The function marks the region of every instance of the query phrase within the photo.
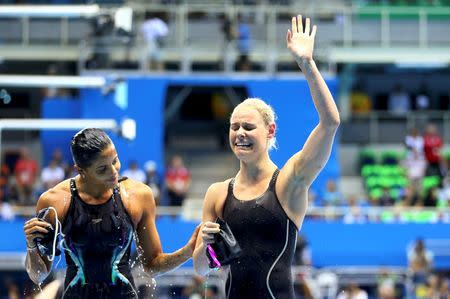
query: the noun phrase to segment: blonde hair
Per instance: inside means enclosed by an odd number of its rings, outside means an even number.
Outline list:
[[[245,106],[254,108],[262,117],[265,125],[268,126],[271,124],[277,124],[275,123],[276,117],[276,115],[272,107],[262,100],[263,99],[257,98],[248,98],[242,102],[235,107],[233,111],[233,113],[239,107]],[[268,141],[268,146],[269,150],[274,149],[272,148],[277,148],[276,142],[276,138],[275,136]]]

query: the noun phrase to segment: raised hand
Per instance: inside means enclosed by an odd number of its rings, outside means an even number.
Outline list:
[[[314,41],[316,33],[317,27],[316,25],[313,26],[311,32],[310,25],[310,19],[306,18],[305,24],[305,28],[303,28],[302,18],[301,14],[296,17],[292,17],[292,28],[288,29],[287,36],[287,47],[293,55],[295,59],[298,64],[305,61],[312,60],[313,55]]]

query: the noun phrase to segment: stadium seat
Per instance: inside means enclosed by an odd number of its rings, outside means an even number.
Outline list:
[[[424,194],[431,188],[438,186],[441,182],[441,180],[439,176],[427,176],[423,178],[422,185],[422,190]]]
[[[365,149],[361,151],[359,155],[360,167],[362,167],[366,165],[370,165],[378,163],[377,162],[376,156],[374,151],[373,150]]]

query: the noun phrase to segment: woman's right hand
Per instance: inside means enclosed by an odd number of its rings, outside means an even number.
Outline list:
[[[52,227],[51,224],[36,217],[34,217],[25,222],[24,227],[24,231],[26,239],[27,245],[27,246],[31,248],[36,246],[34,240],[37,238],[42,238],[48,233],[50,228]]]
[[[209,221],[206,221],[203,225],[201,230],[201,234],[202,238],[204,244],[209,244],[214,243],[214,235],[220,232],[220,225],[217,223]]]

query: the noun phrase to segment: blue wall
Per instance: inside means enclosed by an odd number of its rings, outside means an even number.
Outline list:
[[[276,164],[280,167],[296,152],[301,149],[310,132],[318,122],[318,117],[313,104],[306,81],[302,76],[291,76],[286,78],[262,76],[190,76],[178,77],[131,77],[126,80],[127,87],[125,97],[119,101],[114,93],[104,96],[98,89],[86,89],[81,91],[81,101],[44,101],[43,112],[43,118],[67,117],[82,118],[113,118],[119,122],[126,117],[135,119],[137,123],[137,138],[131,142],[124,141],[111,133],[112,138],[116,145],[123,167],[127,166],[130,160],[135,159],[141,164],[150,159],[156,161],[159,166],[159,171],[163,172],[164,162],[163,133],[164,127],[164,103],[167,90],[169,85],[196,86],[233,86],[246,87],[250,97],[260,97],[273,106],[278,116],[278,127],[277,138],[279,149],[271,151],[271,156]],[[337,178],[339,174],[339,166],[335,145],[329,162],[316,181],[313,187],[318,192],[323,189],[325,180],[329,178]],[[68,143],[74,132],[66,134],[43,134],[44,151],[47,155],[52,152],[55,146],[66,145],[66,154],[68,154]],[[336,96],[337,86],[337,80],[333,78],[326,81],[332,93]],[[73,107],[74,103],[78,103],[79,107]]]
[[[450,239],[450,233],[448,224],[387,224],[379,223],[357,224],[351,225],[338,222],[333,223],[320,221],[305,221],[302,227],[302,232],[311,245],[314,265],[320,267],[324,266],[345,265],[386,265],[403,266],[407,265],[406,250],[407,246],[418,238],[421,237],[425,239]],[[436,266],[441,267],[443,262],[450,268],[450,260],[436,260]]]
[[[56,150],[58,147],[61,151],[65,160],[72,163],[72,159],[70,153],[70,142],[72,137],[77,131],[67,130],[69,131],[41,130],[41,140],[44,151],[43,152],[43,159],[44,165],[47,165],[55,148]],[[42,103],[41,109],[42,117],[47,119],[62,118],[77,119],[81,118],[81,108],[80,101],[75,99],[69,100],[66,98],[54,98],[50,99],[45,99]]]
[[[377,266],[381,265],[400,266],[407,266],[406,249],[408,245],[419,237],[426,239],[450,239],[450,233],[448,229],[448,224],[381,224],[377,223],[365,224],[344,224],[339,222],[307,221],[303,223],[302,232],[306,237],[312,249],[313,264],[317,267],[349,265],[362,265]],[[156,221],[164,252],[171,252],[185,245],[198,223],[194,222],[187,222],[171,217],[161,217]],[[12,222],[0,222],[0,235],[7,236],[7,241],[0,242],[0,252],[25,251],[25,241],[22,228],[24,220],[18,219]],[[441,268],[445,266],[450,269],[450,259],[435,259],[436,266]],[[193,261],[189,261],[185,266],[191,266]]]

